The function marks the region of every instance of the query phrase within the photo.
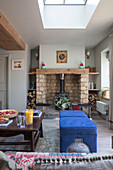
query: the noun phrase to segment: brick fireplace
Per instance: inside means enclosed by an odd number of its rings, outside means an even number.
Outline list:
[[[71,102],[74,103],[88,103],[88,90],[89,80],[88,69],[50,69],[37,69],[36,80],[36,103],[47,103],[55,105],[54,104],[55,94],[60,92],[60,75],[63,73],[65,77],[65,92],[69,93],[69,97]]]

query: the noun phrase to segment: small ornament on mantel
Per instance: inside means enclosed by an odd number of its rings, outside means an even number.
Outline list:
[[[79,68],[84,68],[84,66],[83,62],[80,62]]]
[[[46,68],[45,64],[43,62],[41,68],[44,69]]]

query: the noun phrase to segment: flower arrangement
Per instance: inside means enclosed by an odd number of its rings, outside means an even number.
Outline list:
[[[64,109],[69,108],[71,105],[70,100],[69,102],[68,96],[67,98],[64,94],[60,94],[56,96],[55,97],[55,105],[57,108]]]

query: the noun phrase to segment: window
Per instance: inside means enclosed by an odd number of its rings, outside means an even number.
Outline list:
[[[109,90],[110,88],[110,80],[109,75],[110,77],[109,73],[110,65],[109,67],[110,63],[109,60],[110,62],[109,53],[109,48],[107,48],[101,52],[101,90]]]
[[[44,0],[44,4],[47,5],[86,5],[87,1],[88,0]]]

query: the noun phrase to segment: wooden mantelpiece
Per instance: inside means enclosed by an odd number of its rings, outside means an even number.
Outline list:
[[[16,31],[12,25],[11,25],[7,19],[2,13],[0,10],[0,46],[7,50],[25,50],[25,43],[20,36]]]
[[[89,69],[82,69],[74,68],[76,69],[72,68],[69,68],[65,69],[36,69],[36,74],[80,74],[78,75],[83,74],[89,74]]]

